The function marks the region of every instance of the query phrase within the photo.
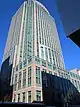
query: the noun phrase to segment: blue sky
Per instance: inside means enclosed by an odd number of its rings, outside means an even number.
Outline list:
[[[55,4],[55,0],[37,0],[39,1],[45,5],[50,13],[55,19],[59,35],[61,45],[63,54],[66,67],[66,69],[71,70],[69,69],[78,68],[79,70],[80,66],[80,48],[74,44],[71,40],[67,38],[64,32],[64,31],[60,18],[59,13],[57,11],[57,6]],[[8,36],[8,32],[12,16],[13,16],[16,11],[20,6],[23,2],[25,0],[11,0],[3,1],[5,0],[0,0],[0,67],[1,65],[3,55],[6,42],[7,36]],[[5,1],[5,5],[4,3]]]

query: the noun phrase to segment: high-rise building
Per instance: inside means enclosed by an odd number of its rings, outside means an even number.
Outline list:
[[[46,72],[52,74],[57,71],[58,67],[59,68],[64,71],[65,67],[62,52],[59,39],[57,30],[55,22],[55,20],[50,14],[48,11],[42,4],[35,0],[26,0],[21,6],[12,18],[12,19],[9,31],[3,58],[3,63],[9,56],[10,58],[9,63],[13,65],[12,67],[11,84],[14,87],[13,92],[13,96],[12,101],[19,102],[24,102],[41,101],[43,100],[42,93],[42,83],[41,72]]]

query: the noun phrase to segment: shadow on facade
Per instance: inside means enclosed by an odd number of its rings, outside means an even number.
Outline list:
[[[44,104],[49,105],[53,105],[57,107],[64,107],[68,105],[76,105],[80,104],[80,94],[73,84],[70,82],[71,81],[66,79],[53,75],[42,72],[42,81],[43,95],[43,100]]]
[[[12,96],[13,86],[10,86],[11,75],[12,67],[12,63],[10,66],[9,61],[10,57],[9,57],[2,63],[0,76],[1,76],[0,82],[1,86],[0,91],[0,101],[4,102],[5,101],[11,101],[12,100]]]

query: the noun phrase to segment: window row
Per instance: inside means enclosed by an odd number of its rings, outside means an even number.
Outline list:
[[[80,91],[80,82],[78,80],[72,79],[71,80],[72,82],[75,87]]]
[[[79,80],[80,80],[80,76],[77,74],[70,72],[71,77],[75,78]]]
[[[70,79],[70,76],[68,74],[64,73],[63,74],[60,70],[60,72],[58,72],[60,77],[68,79]]]
[[[29,90],[27,94],[27,92],[17,93],[19,94],[14,94],[13,98],[13,102],[26,102],[30,103],[32,100],[32,92],[30,91]],[[36,91],[36,101],[41,101],[41,91],[37,90]]]
[[[26,70],[22,72],[23,71],[19,72],[19,76],[18,74],[15,74],[14,81],[14,91],[18,90],[22,88],[25,88],[27,85],[28,82],[28,87],[30,87],[32,83],[32,78],[33,80],[32,75],[32,67],[30,67],[32,66],[28,67],[28,76],[27,78]],[[41,84],[41,76],[40,67],[36,66],[35,72],[36,76],[36,84]],[[22,74],[23,72],[23,76]]]
[[[35,58],[34,60],[34,57],[30,57],[28,60],[26,59],[14,68],[13,69],[14,72],[16,72],[23,68],[27,66],[28,63],[31,63],[35,60],[35,63],[39,65],[41,65],[48,68],[52,70],[56,70],[56,67],[54,67],[55,65],[49,62],[48,63],[48,59],[47,61],[36,57]]]

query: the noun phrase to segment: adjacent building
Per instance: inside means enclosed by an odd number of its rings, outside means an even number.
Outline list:
[[[68,39],[69,37],[79,48],[80,46],[80,41],[79,43],[80,38],[79,34],[80,36],[80,29],[78,29],[68,35]]]
[[[9,64],[10,57],[8,57],[2,64],[1,68],[0,77],[0,87],[1,85],[0,92],[0,101],[4,102],[7,101],[12,101],[12,94],[13,90],[13,86],[14,85],[10,86],[11,77],[12,65],[13,64]]]
[[[79,92],[80,92],[80,74],[79,76],[80,70],[76,69],[72,69],[74,70],[71,70],[67,73],[69,73],[71,82],[72,82]]]
[[[42,86],[43,96],[43,100],[46,105],[51,105],[59,107],[59,106],[64,107],[65,107],[68,102],[69,105],[73,104],[77,104],[76,105],[80,102],[79,100],[80,96],[79,92],[76,87],[75,87],[71,81],[65,78],[60,77],[55,75],[52,75],[48,73],[42,72]]]

